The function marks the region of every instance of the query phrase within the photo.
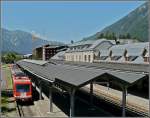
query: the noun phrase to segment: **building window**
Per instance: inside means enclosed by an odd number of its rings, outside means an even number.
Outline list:
[[[106,60],[108,57],[109,56],[100,56],[100,60]]]
[[[114,56],[110,58],[112,59],[111,60],[117,61],[118,60],[122,57],[120,56]]]
[[[149,62],[150,60],[150,58],[148,57],[144,57],[144,62]]]
[[[79,61],[81,61],[81,55],[79,55]]]
[[[84,57],[85,63],[87,59],[87,58],[86,54]]]
[[[126,61],[133,61],[139,56],[128,56],[130,57],[126,57]]]
[[[90,63],[90,55],[88,55],[88,60]]]
[[[72,54],[71,58],[71,61],[74,61],[74,56]]]

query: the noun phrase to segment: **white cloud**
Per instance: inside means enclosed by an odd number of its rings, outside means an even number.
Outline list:
[[[35,37],[40,38],[46,40],[48,39],[46,36],[42,35],[41,34],[34,31],[31,31],[31,34]]]

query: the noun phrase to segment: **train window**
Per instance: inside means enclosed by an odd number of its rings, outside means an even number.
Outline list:
[[[30,86],[27,84],[17,84],[16,87],[16,91],[19,92],[29,92],[30,90]]]
[[[16,74],[17,77],[22,77],[26,76],[26,74],[22,72],[19,72],[17,73]]]

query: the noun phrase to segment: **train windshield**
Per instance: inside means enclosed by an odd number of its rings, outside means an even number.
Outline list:
[[[27,76],[25,73],[21,72],[17,72],[16,75],[18,77],[23,77]]]
[[[19,92],[29,92],[30,90],[30,86],[27,84],[22,85],[24,84],[19,84],[17,85],[16,86],[16,91]]]

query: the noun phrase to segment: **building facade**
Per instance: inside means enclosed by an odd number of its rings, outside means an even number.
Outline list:
[[[95,53],[99,50],[101,49],[106,50],[110,48],[111,46],[115,44],[115,41],[112,40],[100,39],[99,40],[93,41],[92,40],[76,42],[76,43],[69,45],[69,47],[65,54],[65,61],[75,61],[84,62],[88,62],[92,63],[95,57]]]
[[[44,45],[40,47],[38,47],[33,50],[33,54],[36,59],[43,60],[48,60],[56,54],[61,51],[63,51],[67,49],[67,46],[65,45],[60,45],[62,46],[58,45],[52,45],[46,44],[48,45]]]

